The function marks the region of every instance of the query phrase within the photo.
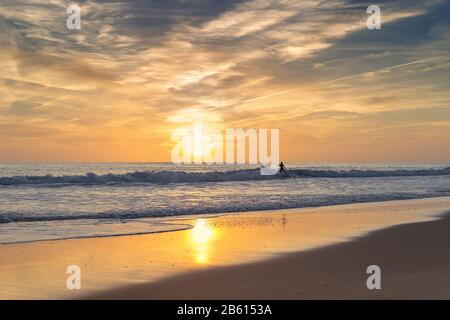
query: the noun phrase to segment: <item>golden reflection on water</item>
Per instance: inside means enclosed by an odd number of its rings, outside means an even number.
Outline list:
[[[192,246],[195,253],[195,262],[199,264],[207,264],[209,261],[211,242],[215,235],[214,229],[210,227],[205,219],[197,219],[194,226],[190,232],[190,241]]]

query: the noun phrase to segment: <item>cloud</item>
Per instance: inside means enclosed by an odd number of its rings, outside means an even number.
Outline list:
[[[322,1],[317,0],[181,1],[80,1],[82,12],[82,30],[66,29],[66,1],[4,0],[0,5],[0,122],[32,127],[44,127],[59,133],[67,141],[80,141],[84,138],[118,139],[122,136],[148,135],[160,139],[162,134],[181,121],[198,119],[230,126],[286,126],[286,130],[297,131],[294,120],[303,122],[353,120],[369,112],[383,112],[390,109],[440,108],[450,101],[448,90],[448,69],[450,65],[446,48],[448,37],[448,23],[430,18],[445,3],[441,1],[382,1],[382,30],[370,31],[366,28],[367,2],[342,0]],[[412,24],[421,30],[403,33]],[[319,127],[315,130],[332,130]],[[398,117],[408,117],[405,112]]]

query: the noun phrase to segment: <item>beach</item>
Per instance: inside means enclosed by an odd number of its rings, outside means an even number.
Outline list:
[[[450,197],[365,203],[220,215],[190,216],[172,219],[165,222],[192,226],[183,230],[150,234],[9,244],[0,245],[0,294],[2,299],[241,299],[436,299],[450,299],[450,256],[448,252],[450,219],[446,213],[450,208]],[[80,291],[66,289],[67,269],[70,265],[80,266],[82,283]],[[381,290],[368,290],[366,283],[368,276],[366,270],[369,265],[378,265],[381,269]]]
[[[0,300],[191,299],[450,299],[450,1],[391,0],[376,4],[355,0],[266,1],[262,0],[202,1],[72,1],[0,0],[0,252]],[[171,312],[160,301],[154,303],[169,317]]]
[[[334,245],[251,264],[221,268],[181,275],[150,284],[126,287],[119,290],[106,292],[90,297],[96,299],[318,299],[450,299],[450,255],[448,251],[450,240],[448,233],[450,226],[450,217],[446,216],[443,220],[417,223],[392,227],[382,231],[378,231],[349,243]],[[366,268],[374,263],[381,267],[382,275],[382,286],[380,290],[368,290],[366,283],[368,276],[365,272]]]

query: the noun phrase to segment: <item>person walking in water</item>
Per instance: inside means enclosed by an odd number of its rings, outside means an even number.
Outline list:
[[[279,166],[280,170],[279,168],[279,174],[283,173],[286,177],[287,175],[287,173],[285,165],[284,166],[283,162],[280,162]]]

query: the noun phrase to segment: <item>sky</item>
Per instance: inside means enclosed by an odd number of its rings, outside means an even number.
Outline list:
[[[449,163],[450,157],[450,2],[439,0],[363,1],[341,0],[247,0],[168,0],[154,1],[132,0],[122,1],[0,0],[0,162],[80,161],[84,162],[145,161],[171,161],[171,133],[176,129],[200,122],[208,128],[263,128],[280,130],[280,158],[286,162],[357,163],[368,162]],[[81,30],[68,30],[66,8],[73,2],[81,7]],[[381,7],[381,30],[368,30],[366,8],[373,3]]]

